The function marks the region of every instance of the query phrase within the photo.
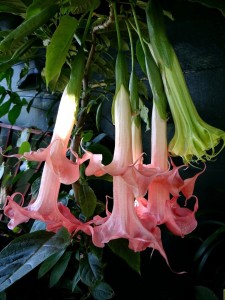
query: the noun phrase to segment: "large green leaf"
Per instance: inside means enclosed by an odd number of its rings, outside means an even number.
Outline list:
[[[62,17],[58,26],[52,37],[51,41],[47,48],[46,59],[45,74],[47,87],[52,80],[56,83],[58,79],[61,72],[62,67],[66,60],[67,55],[75,32],[78,25],[78,21],[75,18],[68,15]]]
[[[64,249],[69,245],[70,241],[70,235],[66,229],[62,228],[55,234],[50,232],[42,231],[38,231],[31,233],[22,235],[14,240],[0,252],[0,292],[4,290],[18,280],[31,271],[38,265],[52,255]]]
[[[139,274],[140,274],[140,254],[139,252],[135,252],[128,248],[128,241],[125,239],[115,239],[117,240],[112,240],[107,244],[112,251],[117,255],[123,259],[131,268]]]
[[[0,12],[10,13],[22,16],[23,17],[25,16],[26,10],[27,8],[25,4],[20,0],[0,0]]]

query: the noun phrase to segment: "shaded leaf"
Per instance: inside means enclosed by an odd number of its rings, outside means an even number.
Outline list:
[[[0,292],[11,286],[14,282],[18,280],[28,273],[54,253],[56,253],[65,248],[69,245],[70,241],[70,235],[66,229],[64,227],[55,234],[51,233],[52,232],[41,231],[25,234],[15,239],[3,249],[0,253]]]
[[[80,260],[80,264],[79,268],[80,278],[82,282],[86,285],[90,287],[95,285],[95,284],[98,280],[102,279],[102,276],[99,274],[101,273],[99,267],[100,269],[100,265],[97,262],[97,258],[95,261],[92,256],[92,260],[91,264],[93,265],[90,265],[90,259],[86,257],[85,257]]]
[[[92,216],[94,212],[96,206],[97,200],[96,196],[94,192],[90,186],[86,183],[82,183],[79,188],[78,199],[82,212],[85,216],[87,218]]]
[[[91,293],[94,298],[94,299],[99,300],[111,299],[112,298],[116,295],[115,294],[111,286],[105,282],[99,282],[91,289]]]
[[[58,283],[58,282],[64,273],[67,267],[72,254],[72,252],[70,251],[66,252],[65,252],[56,263],[53,268],[51,272],[50,279],[50,281],[49,286],[51,287]]]
[[[194,291],[195,295],[194,293],[195,298],[193,299],[198,300],[219,300],[219,299],[213,291],[206,287],[202,286],[196,286],[194,287]]]
[[[14,125],[17,119],[20,115],[22,108],[22,106],[21,105],[17,105],[17,104],[13,106],[8,113],[8,119],[11,124]]]
[[[77,271],[74,276],[72,282],[72,292],[74,292],[76,290],[78,282],[80,281],[80,273],[81,272]]]
[[[128,248],[128,241],[125,239],[115,239],[117,240],[112,240],[107,244],[112,251],[117,255],[123,259],[131,268],[139,274],[140,274],[140,254],[139,252],[135,252]]]
[[[97,280],[101,280],[103,278],[102,269],[102,263],[100,259],[94,254],[90,252],[88,254],[88,261],[92,270],[92,271],[94,275]]]
[[[0,3],[0,12],[10,13],[24,17],[24,16],[26,12],[27,7],[26,6],[22,1],[18,0],[1,0]]]
[[[98,7],[100,3],[100,1],[98,0],[85,0],[87,1],[79,0],[71,0],[70,2],[71,8],[71,12],[74,14],[78,14],[85,13],[89,11],[93,8],[94,9]]]
[[[44,276],[48,271],[52,269],[54,265],[55,265],[65,252],[65,249],[62,250],[52,255],[43,262],[38,272],[38,278],[40,278]]]
[[[1,117],[8,113],[11,105],[11,101],[9,100],[7,100],[7,101],[3,103],[0,107],[0,117]]]

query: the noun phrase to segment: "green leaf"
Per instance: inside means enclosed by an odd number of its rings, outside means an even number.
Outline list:
[[[54,265],[55,265],[65,252],[66,249],[64,249],[52,255],[43,262],[38,272],[38,278],[40,278],[44,276],[48,271],[52,269]]]
[[[26,152],[30,152],[31,150],[30,143],[26,141],[24,142],[20,145],[18,153],[20,154],[24,154]]]
[[[24,17],[27,8],[23,2],[19,0],[1,0],[0,3],[0,12],[10,13]]]
[[[96,9],[100,4],[100,0],[84,0],[86,1],[80,0],[71,0],[70,3],[71,8],[71,12],[74,14],[80,14],[85,13],[91,10],[92,9]]]
[[[73,252],[69,251],[65,253],[64,253],[56,263],[51,272],[50,278],[50,282],[49,284],[50,288],[56,284],[57,284],[60,279],[64,273],[67,267],[72,254],[72,253]]]
[[[99,282],[91,289],[91,293],[94,298],[94,299],[99,300],[104,300],[113,298],[115,295],[114,291],[113,290],[110,285],[105,282]]]
[[[45,9],[50,6],[54,4],[55,4],[56,1],[54,0],[42,1],[44,0],[34,0],[31,5],[27,8],[26,15],[26,19],[28,19],[40,13]]]
[[[96,196],[94,192],[89,185],[85,182],[80,185],[78,195],[78,199],[81,209],[82,212],[85,216],[87,218],[91,217],[93,214],[96,206],[97,200]]]
[[[50,256],[64,249],[69,245],[70,241],[70,235],[66,229],[62,228],[56,234],[50,233],[52,232],[41,231],[25,234],[15,239],[3,249],[0,253],[0,292],[3,291],[10,286],[15,282],[31,271]]]
[[[0,107],[0,118],[8,113],[11,105],[11,101],[9,100],[7,100],[7,101],[3,103]]]
[[[117,240],[112,240],[107,244],[112,251],[117,255],[123,259],[131,268],[139,274],[141,274],[140,269],[140,254],[139,252],[135,252],[128,248],[128,241],[125,239],[115,239]]]
[[[51,41],[47,48],[46,59],[45,74],[47,87],[51,81],[57,82],[58,79],[61,72],[62,67],[65,62],[73,37],[78,25],[78,21],[73,17],[66,15],[62,17],[58,26],[52,37]]]
[[[213,291],[206,287],[202,286],[195,286],[194,289],[194,299],[197,300],[219,300],[219,299]]]
[[[102,269],[102,263],[100,259],[94,254],[90,252],[88,254],[88,261],[90,265],[92,271],[94,275],[97,280],[101,280],[103,278]]]
[[[0,45],[0,51],[5,52],[3,51],[7,51],[10,47],[14,47],[15,46],[27,36],[33,33],[37,29],[41,26],[49,21],[55,14],[58,10],[58,6],[57,5],[53,5],[49,7],[48,7],[38,14],[23,22],[15,29],[11,31],[10,32],[1,42]]]
[[[74,292],[76,290],[78,282],[80,281],[80,273],[81,272],[77,271],[74,276],[72,282],[72,292]]]
[[[95,255],[95,257],[94,259],[94,254],[93,256],[86,258],[88,257],[85,257],[80,260],[80,264],[79,268],[80,276],[81,281],[86,285],[90,287],[95,285],[95,283],[103,278],[101,263]]]
[[[20,115],[22,108],[22,106],[21,105],[17,105],[17,104],[13,106],[8,113],[8,119],[11,124],[14,125],[16,121]]]

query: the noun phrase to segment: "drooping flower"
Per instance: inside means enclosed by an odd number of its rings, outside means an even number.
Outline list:
[[[73,67],[70,80],[65,89],[61,98],[52,138],[50,144],[47,148],[25,153],[22,155],[11,155],[16,157],[40,162],[45,161],[40,187],[37,199],[31,199],[30,203],[26,206],[22,207],[14,201],[16,193],[8,197],[4,212],[10,218],[9,227],[13,228],[19,224],[27,221],[31,218],[46,222],[47,230],[55,231],[63,226],[71,232],[78,228],[77,227],[83,224],[70,213],[69,209],[57,201],[61,183],[66,184],[71,184],[79,179],[79,166],[86,159],[80,158],[75,152],[76,162],[70,161],[66,156],[69,141],[76,119],[77,112],[82,80],[82,76],[79,72],[83,73],[84,62],[79,55]],[[79,76],[74,79],[74,71],[78,72]],[[23,205],[23,200],[21,204]]]
[[[193,231],[197,225],[197,222],[195,218],[195,214],[198,208],[198,199],[193,194],[196,179],[203,171],[190,178],[184,179],[180,176],[179,171],[183,166],[176,167],[172,162],[170,169],[168,163],[167,138],[167,133],[166,128],[167,124],[166,120],[161,119],[158,113],[156,106],[153,103],[152,118],[152,136],[151,140],[152,144],[151,151],[151,165],[159,168],[161,172],[154,176],[150,182],[148,188],[148,200],[142,197],[138,197],[137,200],[136,210],[138,215],[142,220],[142,222],[147,224],[149,219],[155,218],[158,225],[165,224],[174,234],[182,236],[187,234]],[[193,210],[187,207],[187,203],[190,198],[194,198],[195,202]],[[179,204],[178,199],[182,194],[185,199],[185,203],[183,207]],[[146,166],[146,177],[148,170]]]
[[[161,71],[164,87],[175,126],[175,132],[173,137],[169,143],[169,147],[168,149],[171,155],[182,157],[185,163],[189,163],[192,161],[203,161],[212,159],[222,150],[225,145],[225,132],[206,123],[199,115],[193,102],[184,77],[179,61],[173,48],[167,37],[164,24],[162,8],[157,0],[148,1],[146,12],[149,34],[151,42],[150,48],[158,64]],[[221,143],[219,149],[215,148]]]
[[[153,222],[148,224],[147,228],[144,227],[136,214],[134,206],[134,196],[132,190],[118,173],[124,171],[133,161],[132,155],[131,124],[131,115],[129,99],[129,95],[124,86],[122,85],[117,94],[114,105],[115,123],[115,146],[113,160],[111,164],[107,166],[100,166],[106,171],[113,175],[113,208],[112,213],[107,212],[107,217],[101,219],[100,217],[96,218],[96,226],[94,226],[92,236],[93,242],[97,247],[102,247],[112,239],[125,238],[129,240],[129,247],[135,251],[141,251],[149,247],[157,249],[166,260],[166,255],[163,249],[161,241],[160,230]]]
[[[37,198],[32,200],[26,207],[22,207],[23,203],[23,195],[18,193],[14,193],[13,195],[7,197],[7,200],[4,211],[5,215],[9,217],[10,219],[8,226],[11,230],[20,224],[28,221],[31,219],[39,220],[45,222],[47,230],[55,232],[62,227],[65,227],[69,232],[73,232],[79,228],[88,233],[88,227],[80,221],[74,217],[68,208],[62,204],[58,202],[58,197],[60,186],[60,182],[58,177],[48,165],[49,164],[45,164],[42,175],[40,187],[39,192]],[[18,195],[22,196],[21,203],[17,203],[14,199]]]

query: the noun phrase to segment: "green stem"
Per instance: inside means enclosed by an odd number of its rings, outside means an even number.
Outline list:
[[[89,13],[89,14],[86,24],[84,33],[82,39],[81,46],[83,46],[86,40],[87,35],[89,27],[90,27],[91,19],[92,19],[93,9],[91,9]]]
[[[118,18],[116,4],[117,3],[113,2],[114,16],[116,28],[117,35],[118,45],[118,51],[121,51],[122,49],[122,41],[120,32]]]

